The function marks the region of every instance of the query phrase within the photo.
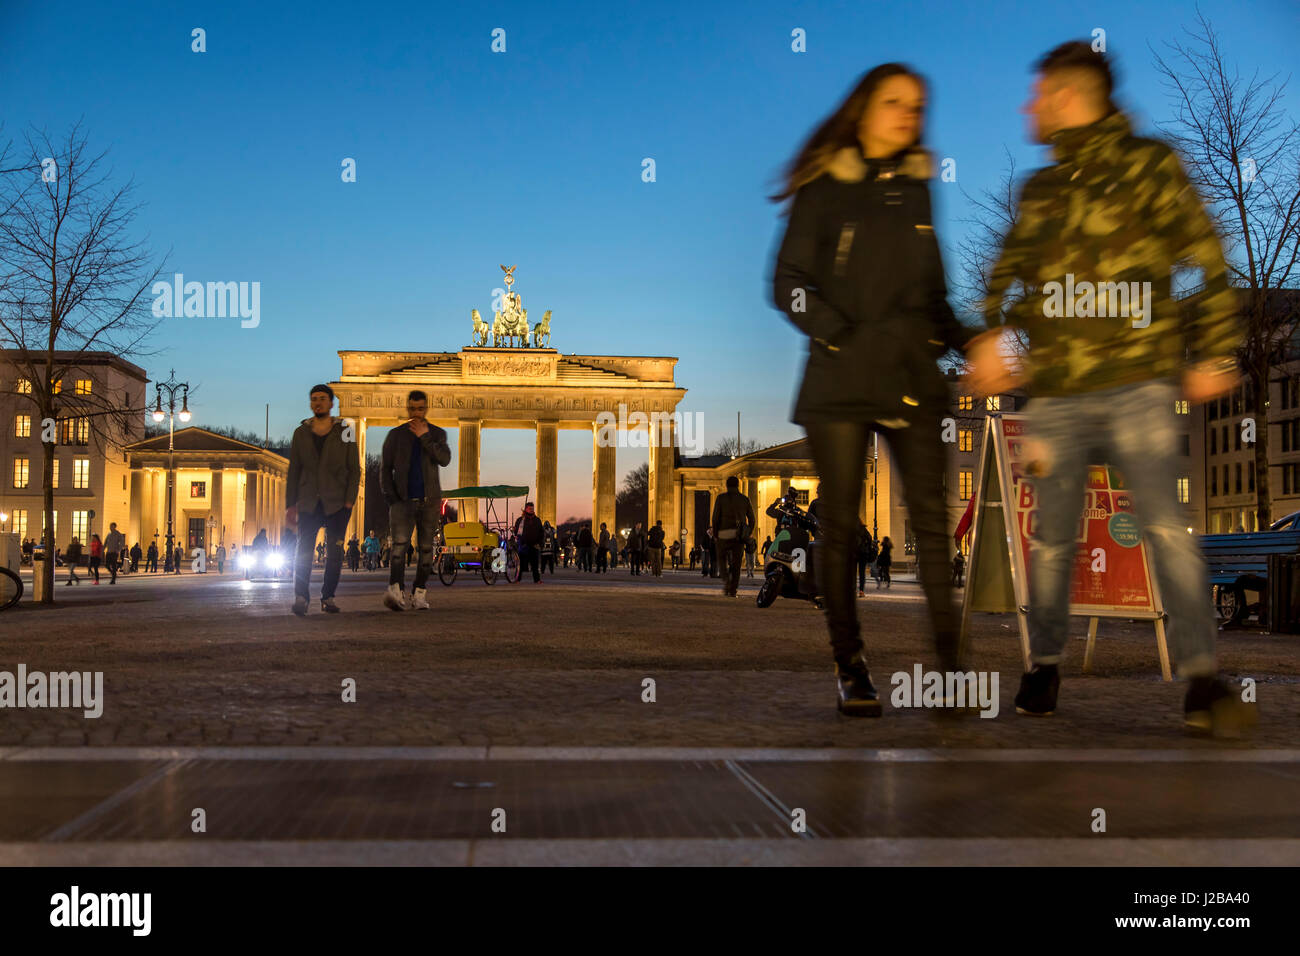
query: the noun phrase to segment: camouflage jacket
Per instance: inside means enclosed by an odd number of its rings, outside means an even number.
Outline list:
[[[1237,301],[1229,285],[1220,241],[1176,154],[1163,142],[1135,136],[1125,115],[1116,110],[1094,124],[1059,131],[1050,138],[1056,164],[1037,171],[1022,188],[1017,216],[992,274],[983,314],[990,329],[1004,323],[1003,298],[1017,280],[1027,293],[1009,309],[1004,322],[1023,330],[1030,341],[1026,367],[1031,393],[1061,396],[1178,376],[1189,363],[1231,356],[1242,338]],[[1203,271],[1204,291],[1180,303],[1171,296],[1172,271],[1177,264],[1196,266]]]

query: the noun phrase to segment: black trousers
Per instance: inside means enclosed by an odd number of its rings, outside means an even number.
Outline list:
[[[539,568],[540,550],[535,546],[520,544],[519,549],[519,555],[521,563],[521,576],[526,571],[531,571],[533,582],[540,581],[540,572]]]
[[[351,511],[345,507],[330,515],[324,514],[323,505],[319,504],[314,511],[308,513],[298,512],[297,550],[294,568],[294,583],[295,595],[310,599],[310,581],[315,551],[315,540],[321,528],[325,527],[326,541],[326,556],[321,593],[322,601],[334,596],[342,569],[344,540]]]
[[[909,428],[896,429],[856,422],[817,423],[806,426],[821,484],[818,515],[822,531],[818,539],[819,588],[824,600],[834,660],[844,664],[864,649],[857,613],[853,577],[859,522],[858,512],[865,475],[866,455],[872,429],[881,432],[900,468],[917,551],[919,579],[927,600],[932,630],[943,669],[956,668],[957,619],[951,593],[946,511],[943,495],[944,456],[939,417],[917,414]]]
[[[642,568],[642,552],[638,549],[632,549],[629,553],[629,557],[631,568],[631,573],[635,575],[640,575]]]
[[[722,576],[724,585],[724,593],[728,594],[737,593],[744,552],[744,540],[737,537],[732,539],[719,539],[716,546],[717,556],[716,560],[721,568],[721,573],[713,576]]]

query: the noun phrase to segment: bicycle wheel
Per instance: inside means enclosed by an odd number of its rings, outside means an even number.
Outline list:
[[[480,555],[480,569],[484,582],[489,585],[494,584],[499,577],[499,573],[493,567],[493,562],[492,549],[485,548]]]
[[[520,580],[522,568],[518,553],[515,549],[511,548],[507,550],[506,569],[505,573],[507,580],[511,583],[516,583]]]
[[[455,581],[458,570],[458,565],[454,555],[450,554],[440,556],[438,574],[440,580],[446,586],[451,586]]]
[[[20,578],[15,572],[7,568],[0,567],[0,610],[5,610],[17,604],[23,593],[24,587]]]

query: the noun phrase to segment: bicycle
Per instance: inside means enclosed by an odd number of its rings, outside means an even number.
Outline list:
[[[24,591],[24,586],[17,573],[5,567],[0,567],[0,612],[16,605],[19,601]]]

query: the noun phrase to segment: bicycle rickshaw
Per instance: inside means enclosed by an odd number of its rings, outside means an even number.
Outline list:
[[[470,500],[486,501],[484,520],[444,522],[435,561],[439,578],[445,586],[451,586],[461,570],[479,574],[488,585],[494,584],[500,575],[513,583],[518,582],[521,570],[518,553],[511,543],[509,499],[517,497],[526,498],[529,490],[527,486],[496,485],[492,486],[468,486],[443,493],[445,507],[448,502],[457,501],[457,517],[463,514],[463,502]],[[495,502],[506,501],[504,524],[500,519]]]

